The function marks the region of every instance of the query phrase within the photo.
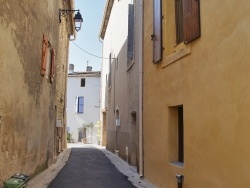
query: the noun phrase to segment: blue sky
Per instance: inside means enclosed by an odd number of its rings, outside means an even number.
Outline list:
[[[102,56],[102,48],[101,43],[99,40],[99,33],[101,25],[103,14],[105,4],[106,0],[75,0],[75,9],[80,9],[81,14],[83,18],[82,28],[77,34],[76,41],[72,41],[79,46],[84,50],[90,53],[98,56]],[[89,66],[92,66],[94,71],[101,71],[101,63],[102,59],[94,57],[86,53],[80,49],[71,42],[70,41],[69,58],[69,63],[74,65],[74,71],[86,71],[87,61]]]

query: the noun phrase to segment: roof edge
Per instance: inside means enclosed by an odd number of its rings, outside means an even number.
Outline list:
[[[104,38],[106,31],[109,20],[109,19],[112,9],[114,1],[115,0],[107,0],[106,3],[104,11],[103,18],[100,31],[99,34],[99,38],[104,39]]]

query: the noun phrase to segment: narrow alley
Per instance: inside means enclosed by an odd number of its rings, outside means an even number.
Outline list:
[[[250,188],[250,137],[250,60],[248,49],[250,49],[250,0],[204,1],[198,0],[21,0],[0,0],[0,181],[0,188],[157,188]]]
[[[134,187],[127,179],[124,175],[119,172],[105,156],[102,152],[95,148],[90,146],[86,148],[72,148],[69,160],[67,163],[57,176],[52,182],[49,186],[49,188],[67,188],[71,187],[78,188],[86,187],[93,188],[109,188],[113,187],[128,188],[132,188]]]
[[[68,144],[68,148],[63,152],[61,153],[57,163],[46,170],[42,173],[37,176],[28,183],[28,188],[87,188],[147,188],[153,188],[155,187],[145,180],[141,180],[137,172],[136,173],[136,168],[129,165],[124,161],[116,155],[110,152],[103,147],[97,145],[91,144],[74,143],[72,144]]]

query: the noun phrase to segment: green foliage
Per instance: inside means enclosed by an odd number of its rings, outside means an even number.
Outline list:
[[[70,141],[72,136],[72,134],[71,133],[67,133],[67,140]]]
[[[82,125],[79,129],[78,127],[79,132],[83,133],[82,134],[82,138],[86,138],[86,135],[87,129],[95,127],[94,126],[92,122],[90,123],[86,123],[82,124]]]

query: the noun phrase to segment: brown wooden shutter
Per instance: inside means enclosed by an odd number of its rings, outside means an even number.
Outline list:
[[[153,41],[153,63],[156,63],[162,59],[162,1],[160,0],[154,0],[153,5],[153,34],[151,37]]]
[[[186,44],[200,37],[200,1],[198,0],[183,0],[183,16],[184,42]]]
[[[175,13],[176,29],[176,44],[178,44],[184,41],[183,26],[183,0],[175,0]]]
[[[52,84],[54,80],[55,70],[55,52],[53,48],[51,51],[51,63],[50,76],[50,80]]]
[[[41,75],[45,76],[46,72],[46,65],[47,55],[48,41],[46,37],[45,36],[44,34],[43,36],[42,49],[42,53],[41,68]]]

